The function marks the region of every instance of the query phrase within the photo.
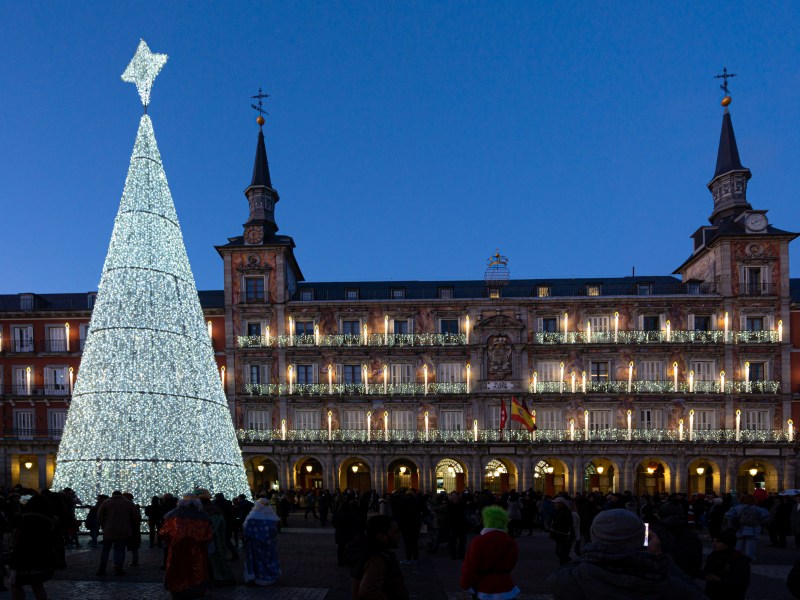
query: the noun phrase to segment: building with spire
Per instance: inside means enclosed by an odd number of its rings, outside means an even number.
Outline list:
[[[726,95],[716,166],[708,187],[713,197],[708,224],[697,228],[689,255],[672,275],[579,279],[513,279],[513,262],[498,252],[487,261],[486,277],[470,281],[309,282],[302,275],[291,236],[279,234],[274,210],[279,199],[270,174],[261,116],[251,183],[245,190],[249,211],[241,232],[216,248],[223,262],[223,292],[201,293],[251,488],[352,488],[386,490],[413,487],[425,490],[530,488],[547,493],[588,491],[687,492],[798,488],[798,448],[794,426],[800,414],[800,350],[800,281],[789,279],[788,245],[797,235],[770,225],[765,208],[753,208],[746,196],[751,171],[742,166]],[[32,295],[25,311],[21,296],[0,297],[6,466],[16,484],[29,456],[34,468],[48,468],[56,439],[22,440],[22,412],[31,411],[38,425],[56,400],[45,392],[40,398],[13,384],[27,364],[33,365],[33,389],[47,389],[46,368],[62,360],[18,332],[27,327],[58,327],[70,312],[36,308],[43,297]],[[537,424],[533,432],[508,415],[527,409]],[[86,321],[91,306],[78,311]]]

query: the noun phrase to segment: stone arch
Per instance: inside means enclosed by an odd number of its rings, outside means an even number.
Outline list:
[[[325,479],[327,475],[325,472],[325,458],[315,455],[303,455],[295,460],[292,466],[290,476],[290,485],[297,489],[321,489],[325,487]]]
[[[484,463],[481,474],[482,478],[482,488],[489,489],[492,493],[501,494],[513,490],[518,490],[519,474],[519,470],[515,462],[508,458],[494,456]]]
[[[246,474],[250,488],[255,493],[280,488],[281,461],[272,456],[259,454],[250,456],[245,459],[245,466]]]
[[[390,493],[398,489],[405,488],[409,488],[420,489],[420,466],[416,460],[405,456],[395,458],[386,467],[387,472],[386,491]]]
[[[341,461],[338,468],[338,479],[340,489],[354,489],[362,492],[369,491],[372,487],[372,475],[374,471],[374,463],[369,459],[363,456],[352,455]]]
[[[437,491],[444,491],[449,492],[453,491],[462,492],[466,485],[467,466],[461,460],[450,457],[443,457],[437,461],[434,467],[435,485]]]
[[[533,474],[534,490],[552,496],[569,490],[570,476],[570,470],[568,464],[560,458],[551,456],[534,459]]]
[[[673,484],[674,470],[670,464],[665,458],[659,456],[652,455],[639,458],[636,464],[634,476],[634,494],[640,496],[645,494],[654,495],[663,492],[671,492]]]
[[[616,492],[621,488],[621,483],[623,475],[620,464],[617,460],[606,456],[594,456],[585,461],[582,466],[582,480],[578,482],[581,485],[584,492],[589,492],[596,491],[604,494]]]
[[[705,494],[713,492],[722,493],[722,469],[718,461],[704,456],[699,456],[688,459],[685,466],[687,488],[689,494]]]
[[[735,489],[741,494],[747,493],[752,494],[757,487],[763,488],[768,492],[775,492],[779,491],[783,483],[780,476],[780,471],[771,460],[760,457],[751,456],[739,461],[736,465],[734,475]],[[753,469],[756,474],[752,474]]]

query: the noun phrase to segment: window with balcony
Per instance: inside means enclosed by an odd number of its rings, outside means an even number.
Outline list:
[[[589,410],[589,427],[590,431],[599,431],[611,429],[612,425],[612,410]]]
[[[766,381],[767,377],[766,376],[767,370],[766,366],[766,362],[755,362],[751,361],[749,365],[749,382]]]
[[[366,420],[365,411],[361,410],[344,410],[342,416],[342,428],[345,430],[365,430],[366,426]]]
[[[588,284],[586,287],[586,296],[601,296],[601,284]]]
[[[439,429],[447,431],[464,431],[464,418],[463,411],[459,410],[444,410],[440,412],[439,423]]]
[[[264,278],[260,276],[256,277],[244,277],[244,289],[245,287],[244,299],[246,303],[259,303],[265,301],[265,291]]]
[[[408,335],[410,330],[409,325],[409,319],[393,319],[393,333],[396,335]]]
[[[67,367],[48,367],[50,366],[44,368],[45,390],[45,394],[50,395],[64,395],[68,394],[69,390],[67,371]]]
[[[485,428],[489,430],[495,431],[499,430],[500,426],[501,416],[501,409],[499,404],[487,406],[486,413],[487,420]]]
[[[536,411],[536,420],[537,428],[543,430],[549,430],[564,429],[564,424],[562,419],[561,410],[547,408],[549,409],[541,409]]]
[[[658,331],[661,329],[660,324],[660,315],[642,315],[642,327],[643,331]]]
[[[602,332],[606,332],[610,331],[610,317],[606,316],[592,316],[588,318],[593,333]]]
[[[715,361],[703,360],[695,360],[690,362],[690,370],[694,371],[694,377],[695,381],[713,381],[718,378],[715,368]]]
[[[14,352],[34,352],[33,330],[33,326],[29,325],[23,325],[21,326],[12,326],[11,328],[13,348]]]
[[[47,352],[67,352],[66,334],[66,330],[65,326],[62,325],[58,326],[46,326],[46,340]]]
[[[12,393],[18,395],[31,395],[34,381],[34,372],[32,367],[24,366],[14,366],[12,369],[13,388]]]
[[[348,300],[358,300],[359,298],[359,289],[350,288],[345,290],[345,299]]]
[[[308,385],[316,383],[314,373],[314,365],[310,364],[298,364],[296,367],[296,383],[300,385]]]
[[[256,364],[252,364],[245,367],[246,371],[247,383],[252,384],[259,384],[266,382],[265,372],[264,374],[265,366]]]
[[[712,331],[713,327],[712,328],[713,321],[711,315],[694,314],[693,317],[694,326],[693,329],[695,331]]]
[[[14,434],[21,439],[32,439],[35,433],[35,411],[32,409],[18,409],[13,411],[14,427]]]
[[[637,366],[637,379],[645,381],[660,381],[664,380],[663,367],[663,361],[658,361],[649,360],[645,361],[640,361]]]
[[[63,432],[67,417],[67,410],[50,410],[48,414],[48,427],[50,436],[59,439]]]
[[[254,337],[258,337],[262,336],[262,322],[246,322],[246,331],[248,336]]]
[[[463,378],[462,375],[463,366],[459,363],[442,363],[437,366],[437,382],[442,383],[452,383],[461,382]]]
[[[718,425],[716,418],[716,411],[712,409],[696,409],[694,417],[694,426],[696,430],[703,431],[717,429]]]
[[[313,431],[320,429],[320,414],[318,410],[312,409],[301,409],[295,411],[295,429]]]
[[[763,431],[771,428],[769,410],[744,410],[743,413],[744,418],[742,425],[744,430],[759,431]]]
[[[360,320],[357,319],[353,320],[341,320],[341,333],[345,335],[353,335],[357,336],[361,334]]]
[[[609,378],[609,361],[592,361],[590,364],[590,374],[592,382],[608,382]]]
[[[541,298],[546,297],[551,297],[551,287],[548,285],[541,285],[536,287],[536,295]]]
[[[416,419],[413,411],[409,410],[392,410],[390,417],[390,425],[392,429],[411,431],[416,430]]]
[[[751,332],[764,331],[764,322],[765,320],[763,316],[749,316],[745,318],[745,330]]]
[[[85,343],[89,333],[89,323],[81,323],[79,326],[79,340],[80,350],[83,351],[85,346]]]
[[[247,429],[263,431],[272,429],[272,422],[271,411],[260,409],[251,409],[247,411],[247,418],[246,427]]]
[[[390,383],[394,385],[400,384],[404,384],[413,382],[413,365],[411,364],[399,363],[401,364],[394,364],[390,365],[390,376],[391,380]]]
[[[442,334],[451,334],[455,335],[459,333],[459,322],[457,318],[443,318],[439,320],[439,332]]]
[[[752,296],[759,296],[769,294],[771,290],[769,289],[767,267],[762,267],[742,267],[740,274],[743,282],[741,291],[743,295]]]
[[[642,408],[637,411],[637,428],[644,430],[649,430],[662,429],[664,422],[664,413],[662,409],[646,408]]]
[[[359,364],[343,364],[341,366],[343,383],[348,384],[362,384],[362,366]]]
[[[547,333],[558,333],[559,321],[557,317],[544,317],[539,320],[539,328],[540,332]]]
[[[561,370],[559,361],[540,361],[537,366],[538,378],[539,381],[559,381],[561,378]]]

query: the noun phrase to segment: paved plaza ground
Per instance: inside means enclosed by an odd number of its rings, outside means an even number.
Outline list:
[[[351,600],[348,569],[336,567],[336,548],[332,529],[294,513],[289,520],[289,526],[279,535],[279,547],[282,575],[277,585],[269,588],[240,587],[212,589],[205,596],[211,600]],[[130,566],[128,554],[124,576],[116,576],[110,564],[108,576],[101,579],[95,576],[101,550],[87,548],[87,538],[81,538],[82,548],[67,551],[68,569],[57,571],[55,577],[46,585],[51,600],[169,600],[169,595],[162,586],[161,552],[158,548],[149,549],[145,538],[138,567]],[[438,554],[427,554],[424,549],[427,538],[421,537],[421,559],[418,564],[402,566],[412,598],[422,600],[469,600],[470,596],[459,590],[458,583],[461,561],[451,559],[442,545]],[[513,574],[515,581],[522,591],[521,600],[544,600],[550,598],[544,585],[545,577],[557,567],[552,541],[542,531],[534,530],[533,535],[517,538],[520,549],[520,560]],[[752,579],[747,596],[748,600],[782,600],[791,598],[785,587],[786,577],[794,561],[800,554],[795,548],[781,549],[768,547],[768,538],[764,536],[758,551],[758,561],[752,568]],[[241,581],[243,564],[241,560],[231,562],[236,578]],[[710,552],[710,542],[704,534],[705,553]]]

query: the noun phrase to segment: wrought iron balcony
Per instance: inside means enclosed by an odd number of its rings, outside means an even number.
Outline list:
[[[751,297],[764,296],[769,296],[774,295],[774,285],[771,283],[760,283],[746,282],[740,284],[740,296],[747,296]]]
[[[466,345],[466,334],[438,333],[402,334],[380,334],[375,333],[367,335],[366,341],[363,335],[347,334],[333,334],[282,336],[237,336],[238,348],[297,347],[357,347],[361,346],[378,347],[449,346]]]
[[[375,427],[367,434],[366,429],[291,429],[238,429],[237,436],[241,444],[286,441],[316,443],[456,443],[460,444],[479,443],[522,443],[526,444],[569,443],[621,443],[640,442],[645,443],[708,444],[723,443],[727,444],[744,443],[796,443],[796,435],[792,434],[793,440],[789,441],[789,432],[783,429],[741,430],[737,436],[736,430],[722,429],[698,429],[690,433],[686,428],[683,432],[673,429],[635,429],[615,428],[590,430],[587,437],[585,429],[563,429],[539,430],[531,433],[523,429],[509,429],[501,433],[497,430],[479,430],[476,437],[474,430],[410,430],[384,429]]]
[[[537,381],[535,386],[531,382],[528,392],[538,394],[586,394],[595,393],[618,394],[718,394],[722,393],[719,380],[709,381],[694,381],[690,387],[689,382],[679,381],[676,389],[674,380],[633,380],[630,384],[630,393],[628,380],[596,381],[586,381],[585,392],[581,381],[577,380],[573,391],[571,378],[569,381]],[[775,394],[780,393],[780,381],[725,381],[724,394]]]
[[[427,391],[425,383],[408,383],[394,384],[372,383],[367,385],[362,383],[352,384],[331,383],[301,384],[246,384],[242,390],[244,394],[255,396],[327,396],[331,395],[346,396],[380,395],[389,396],[418,396],[446,394],[467,394],[467,383],[457,383],[427,383]]]
[[[47,384],[44,388],[24,385],[0,386],[0,394],[15,396],[66,396],[70,394],[69,385],[68,383],[65,384]]]
[[[587,332],[581,331],[565,332],[538,332],[534,334],[534,342],[538,344],[623,344],[627,345],[652,344],[713,344],[725,342],[725,332],[721,330],[707,331],[672,330],[668,334],[666,330],[652,331],[626,331],[617,332],[593,331],[590,338]],[[779,341],[777,331],[729,331],[727,341],[731,343],[775,343]]]

